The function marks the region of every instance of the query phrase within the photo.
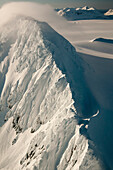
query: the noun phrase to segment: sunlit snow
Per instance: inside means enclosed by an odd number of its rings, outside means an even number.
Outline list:
[[[112,147],[113,137],[112,133],[113,115],[112,117],[113,107],[112,103],[113,99],[113,68],[113,42],[112,32],[113,24],[112,20],[89,20],[67,21],[57,14],[52,8],[47,5],[42,5],[31,3],[11,3],[6,5],[0,9],[0,16],[1,20],[0,29],[0,170],[17,170],[21,169],[30,170],[80,170],[104,170],[112,169],[113,165],[112,161],[113,157]],[[75,10],[94,11],[94,8],[83,7],[85,8]]]

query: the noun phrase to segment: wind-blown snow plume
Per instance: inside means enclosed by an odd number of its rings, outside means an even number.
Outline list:
[[[47,4],[46,5],[42,5],[38,3],[25,2],[21,2],[15,3],[17,2],[10,2],[12,3],[5,4],[5,5],[1,7],[0,12],[0,25],[2,25],[12,18],[13,17],[18,16],[16,15],[21,15],[28,16],[40,21],[45,21],[51,25],[52,27],[56,27],[56,26],[58,27],[59,25],[66,24],[64,21],[64,19],[58,16],[51,6]]]

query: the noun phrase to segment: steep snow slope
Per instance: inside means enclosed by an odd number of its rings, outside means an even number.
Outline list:
[[[99,19],[106,18],[106,16],[97,10],[93,8],[90,8],[86,6],[82,8],[68,8],[54,9],[57,11],[58,15],[65,17],[66,19],[71,21],[85,19]]]
[[[70,43],[57,33],[46,23],[42,23],[30,18],[19,17],[6,24],[0,29],[0,78],[1,82],[0,87],[0,163],[0,170],[10,169],[14,170],[23,169],[45,169],[49,170],[60,169],[95,169],[105,169],[105,162],[102,164],[102,159],[93,144],[89,139],[87,133],[87,128],[88,120],[84,120],[84,118],[91,117],[96,113],[98,106],[88,87],[83,75],[84,70],[83,70],[82,66],[87,64],[77,56],[75,49]]]
[[[94,142],[106,161],[109,165],[111,170],[112,168],[113,170],[113,150],[112,146],[113,140],[113,132],[112,134],[113,124],[113,42],[112,44],[113,36],[113,21],[111,20],[80,20],[82,21],[71,22],[67,22],[70,27],[70,29],[67,27],[62,28],[62,32],[63,36],[67,38],[76,48],[77,52],[88,65],[90,67],[85,67],[85,76],[86,80],[100,107],[98,115],[95,116],[91,118],[89,124],[88,129],[88,133],[90,137]]]

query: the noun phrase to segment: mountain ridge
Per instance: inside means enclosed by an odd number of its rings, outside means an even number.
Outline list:
[[[59,16],[63,16],[65,18],[70,21],[78,20],[82,20],[97,19],[112,19],[112,10],[107,11],[109,12],[104,13],[100,12],[102,11],[92,7],[89,8],[88,6],[83,6],[85,7],[75,8],[69,8],[71,7],[63,8],[56,8],[55,10]]]
[[[74,47],[66,40],[45,23],[38,22],[30,18],[21,17],[13,20],[13,22],[9,24],[5,24],[4,28],[0,34],[0,40],[3,47],[1,50],[0,74],[4,81],[1,89],[0,108],[0,116],[3,116],[0,129],[0,148],[1,152],[0,159],[0,168],[3,169],[45,169],[43,168],[50,169],[77,169],[80,167],[85,167],[95,166],[100,168],[104,166],[98,155],[94,154],[93,149],[89,147],[89,142],[87,138],[80,133],[80,129],[86,129],[84,125],[88,123],[84,118],[92,116],[97,110],[97,106],[96,109],[93,97],[88,90],[83,76],[81,84],[81,77],[83,74],[82,64],[86,64],[77,55]],[[6,54],[3,50],[7,43],[9,48]],[[86,111],[90,101],[92,105],[89,109],[88,114]],[[11,31],[14,30],[15,34],[9,37]],[[3,72],[5,68],[7,72]],[[86,166],[86,161],[89,161]],[[73,98],[73,92],[75,93]]]

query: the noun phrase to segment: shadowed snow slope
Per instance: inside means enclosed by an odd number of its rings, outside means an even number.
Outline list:
[[[85,126],[89,122],[81,119],[84,118],[90,117],[97,112],[97,106],[95,100],[88,89],[87,84],[84,79],[82,66],[86,64],[78,57],[74,48],[70,43],[52,29],[48,24],[39,22],[30,18],[18,17],[9,23],[3,26],[0,31],[0,78],[1,82],[0,87],[0,126],[1,124],[0,133],[0,169],[4,170],[7,169],[11,170],[28,169],[52,170],[57,169],[61,170],[65,169],[69,170],[71,169],[75,170],[80,169],[103,169],[105,168],[92,143],[88,140],[87,133]],[[82,132],[86,133],[85,136],[81,135],[79,130],[82,126]]]

